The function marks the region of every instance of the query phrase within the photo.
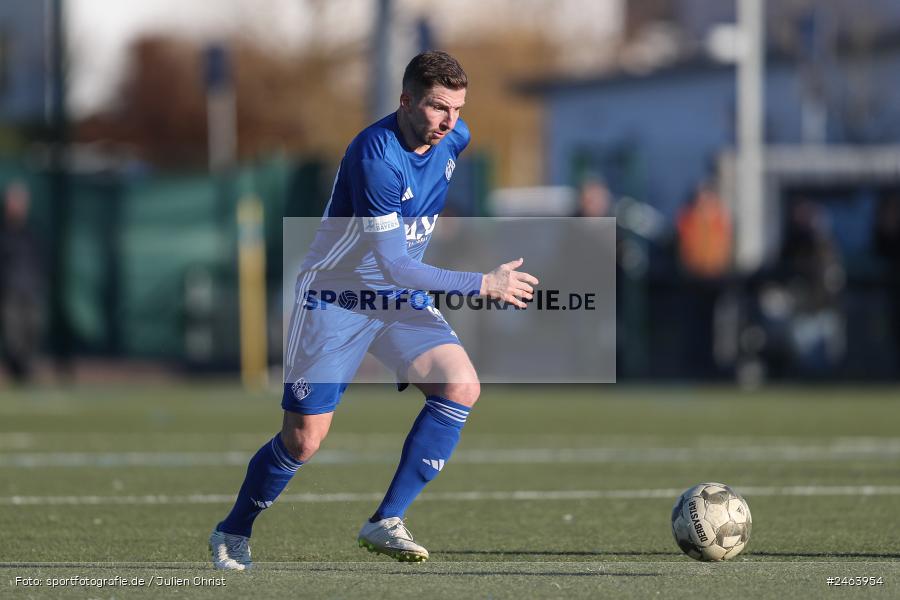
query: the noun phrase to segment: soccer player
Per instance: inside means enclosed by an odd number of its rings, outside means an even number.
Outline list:
[[[403,561],[424,561],[429,552],[414,541],[403,520],[406,509],[449,460],[480,389],[477,373],[453,330],[421,290],[479,294],[525,308],[538,279],[519,270],[521,257],[487,273],[447,271],[421,262],[445,199],[456,161],[471,139],[467,125],[458,117],[466,99],[467,77],[459,63],[445,52],[427,52],[414,57],[404,72],[399,110],[363,130],[349,146],[339,168],[325,213],[297,278],[296,297],[285,352],[284,415],[282,429],[253,456],[232,511],[214,528],[209,541],[214,566],[220,569],[244,570],[251,566],[249,539],[254,519],[277,498],[298,469],[313,456],[329,430],[335,408],[368,350],[396,374],[400,391],[412,382],[425,396],[425,403],[403,445],[399,465],[383,500],[358,534],[358,545]]]

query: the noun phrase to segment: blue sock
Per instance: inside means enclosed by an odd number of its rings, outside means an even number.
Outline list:
[[[279,433],[260,448],[250,461],[244,481],[241,487],[235,504],[228,516],[217,525],[217,529],[226,533],[250,536],[254,520],[262,510],[271,506],[303,463],[291,457],[283,443]]]
[[[421,492],[429,481],[437,475],[449,459],[458,441],[470,408],[438,396],[428,396],[424,407],[415,421],[403,447],[399,466],[384,499],[372,519],[373,522],[388,517],[403,517],[407,508]]]

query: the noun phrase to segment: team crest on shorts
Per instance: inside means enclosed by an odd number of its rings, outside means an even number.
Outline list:
[[[306,397],[311,393],[311,387],[308,382],[304,378],[300,378],[297,382],[292,385],[292,392],[294,396],[297,400],[302,400]]]
[[[451,178],[456,165],[452,158],[448,160],[445,170],[445,176],[448,182],[449,182]]]

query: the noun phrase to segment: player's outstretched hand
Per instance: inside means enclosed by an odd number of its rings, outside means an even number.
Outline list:
[[[496,298],[524,309],[528,306],[523,300],[532,300],[534,291],[533,286],[539,283],[537,278],[525,272],[515,270],[524,264],[524,259],[520,258],[501,265],[483,276],[481,290],[481,295]]]

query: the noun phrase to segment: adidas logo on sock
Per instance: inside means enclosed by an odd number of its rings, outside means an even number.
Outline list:
[[[256,506],[262,509],[265,509],[270,507],[275,502],[273,501],[262,501],[251,498],[250,497],[251,502]]]
[[[444,459],[422,459],[422,461],[435,469],[441,471],[445,463]]]

